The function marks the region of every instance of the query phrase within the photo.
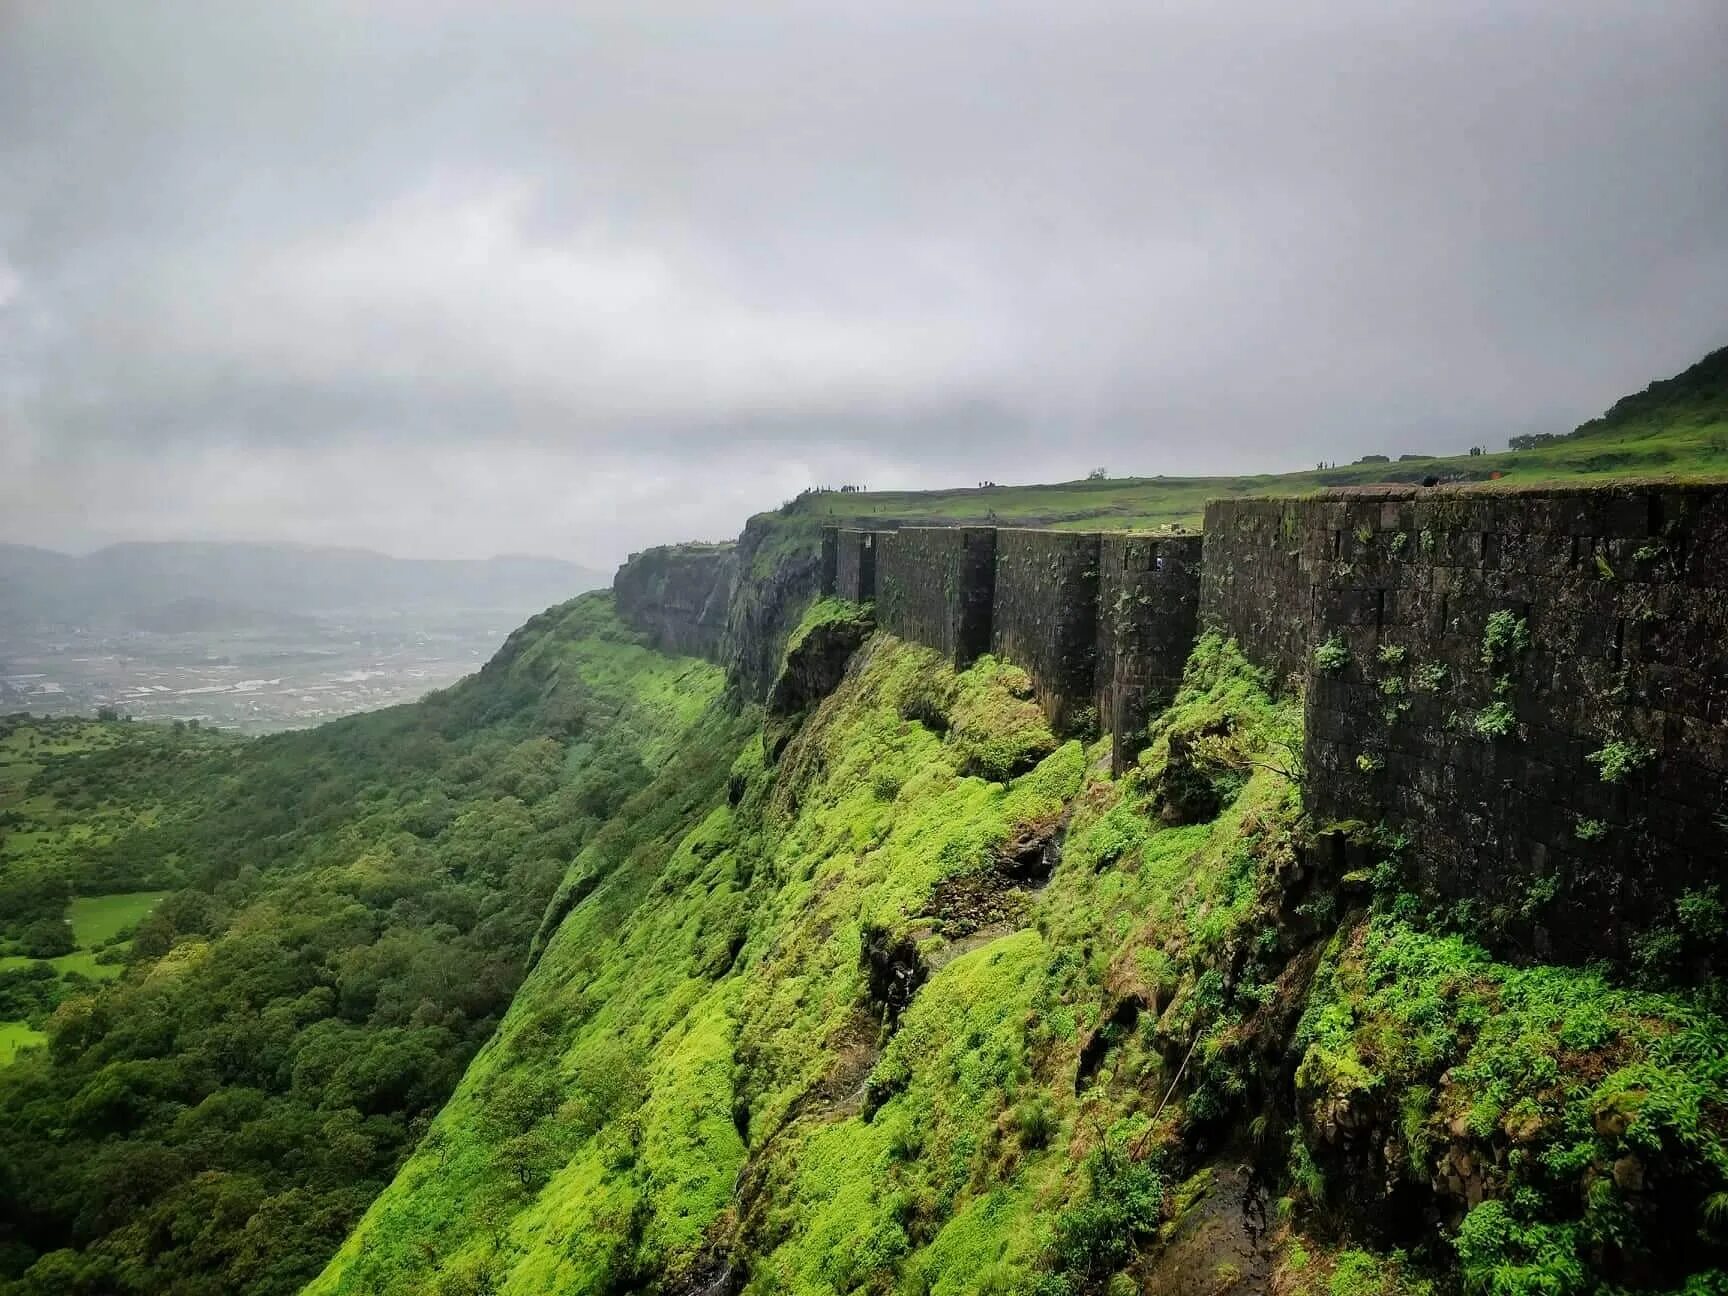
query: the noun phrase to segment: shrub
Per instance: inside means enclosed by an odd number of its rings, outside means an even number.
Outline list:
[[[1022,1104],[1016,1111],[1016,1123],[1022,1147],[1035,1150],[1046,1147],[1055,1131],[1057,1124],[1054,1112],[1047,1101],[1041,1097]]]
[[[1335,635],[1317,647],[1314,651],[1313,658],[1316,668],[1327,674],[1336,674],[1347,668],[1351,660],[1351,654],[1348,647],[1340,637]]]
[[[1575,1226],[1521,1221],[1505,1201],[1491,1200],[1478,1205],[1464,1218],[1455,1244],[1467,1290],[1494,1296],[1567,1296],[1584,1288],[1586,1277]]]
[[[1163,1185],[1160,1176],[1149,1164],[1133,1161],[1119,1151],[1101,1147],[1088,1158],[1086,1166],[1090,1182],[1088,1193],[1056,1216],[1051,1258],[1056,1271],[1095,1281],[1118,1270],[1135,1255],[1137,1240],[1155,1229],[1162,1213]]]
[[[1500,700],[1492,703],[1477,714],[1472,722],[1472,727],[1477,736],[1487,739],[1499,739],[1512,733],[1516,724],[1515,712],[1508,702]]]
[[[1532,644],[1526,619],[1503,609],[1492,614],[1486,624],[1482,642],[1481,661],[1484,668],[1493,671],[1501,669],[1515,656],[1528,651]]]
[[[1600,779],[1605,783],[1618,783],[1650,762],[1655,754],[1652,749],[1638,744],[1616,739],[1608,742],[1600,749],[1587,755],[1585,759],[1598,767]]]

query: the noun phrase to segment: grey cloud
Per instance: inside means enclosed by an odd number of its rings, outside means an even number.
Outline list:
[[[1292,468],[1373,449],[1446,449],[1569,424],[1728,338],[1727,13],[1717,0],[1513,3],[888,3],[877,5],[334,3],[5,4],[0,3],[0,538],[76,544],[130,535],[238,534],[370,543],[405,553],[546,549],[598,561],[657,538],[724,532],[813,479],[912,485],[1072,476],[1101,461],[1125,472]]]

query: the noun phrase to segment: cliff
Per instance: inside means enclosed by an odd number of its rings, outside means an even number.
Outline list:
[[[1629,957],[1637,943],[1672,927],[1688,898],[1704,892],[1728,839],[1719,812],[1727,786],[1728,488],[1624,484],[1522,489],[1375,487],[1293,499],[1221,500],[1209,507],[1204,538],[981,527],[787,530],[773,517],[754,519],[737,549],[651,550],[620,572],[621,614],[657,639],[723,662],[738,695],[764,697],[792,623],[819,591],[873,602],[881,627],[964,668],[987,651],[1021,669],[1055,733],[1109,736],[1113,771],[1123,773],[1144,744],[1147,723],[1171,695],[1200,627],[1221,631],[1306,706],[1305,800],[1316,816],[1403,839],[1412,885],[1431,900],[1471,904],[1493,939],[1554,958]]]
[[[632,555],[614,576],[613,590],[618,616],[646,635],[653,646],[664,652],[700,657],[717,662],[738,572],[737,546],[727,544],[685,544],[660,546]]]
[[[1298,1296],[1711,1291],[1728,1246],[1706,1205],[1728,1189],[1720,1061],[1728,1029],[1706,994],[1628,985],[1601,969],[1514,966],[1427,917],[1399,889],[1384,849],[1311,832],[1300,792],[1303,707],[1215,632],[1196,641],[1179,691],[1151,720],[1144,753],[1115,779],[1084,744],[1055,734],[1025,670],[987,654],[958,670],[949,649],[876,632],[856,604],[823,599],[799,628],[773,713],[740,747],[692,736],[685,758],[728,773],[722,793],[662,780],[643,808],[681,833],[676,845],[615,842],[609,868],[574,867],[534,968],[505,1019],[415,1153],[308,1293],[549,1292],[1049,1294],[1274,1290]]]

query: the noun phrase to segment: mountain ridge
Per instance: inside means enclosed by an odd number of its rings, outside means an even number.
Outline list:
[[[498,608],[524,612],[544,607],[605,582],[601,573],[561,559],[506,554],[485,559],[404,559],[365,549],[256,542],[144,541],[117,543],[80,556],[29,545],[0,544],[0,610],[15,618],[106,624],[178,599],[203,598],[267,612],[306,615],[360,608]]]

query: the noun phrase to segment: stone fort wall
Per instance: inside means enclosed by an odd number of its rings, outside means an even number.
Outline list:
[[[1134,761],[1143,747],[1149,721],[1174,698],[1197,633],[1197,616],[1202,565],[1201,536],[1146,536],[1108,532],[1101,537],[1097,608],[1097,665],[1095,675],[1095,708],[1103,728],[1112,735],[1112,771],[1119,775]]]
[[[1627,953],[1634,933],[1675,925],[1675,900],[1715,884],[1728,838],[1728,492],[1719,487],[1625,486],[1525,491],[1374,488],[1304,499],[1218,502],[1207,507],[1201,621],[1236,636],[1251,660],[1306,687],[1305,801],[1320,821],[1357,820],[1403,834],[1420,892],[1469,904],[1531,953],[1565,958]]]
[[[1025,669],[1054,730],[1059,734],[1097,729],[1093,694],[1098,651],[1099,534],[1007,528],[998,532],[995,586],[991,614],[990,652]]]
[[[824,544],[831,535],[835,548],[833,590],[839,597],[855,602],[871,601],[875,598],[876,552],[876,532],[851,529],[841,529],[824,532]]]
[[[1416,891],[1470,909],[1518,948],[1546,957],[1626,956],[1640,933],[1679,929],[1678,901],[1718,885],[1718,861],[1728,853],[1728,487],[1655,484],[1535,489],[1378,487],[1283,499],[1232,499],[1209,504],[1202,537],[972,528],[831,529],[808,559],[808,588],[875,603],[880,625],[963,666],[989,650],[1023,667],[1057,728],[1110,733],[1117,773],[1137,756],[1149,721],[1174,693],[1197,632],[1229,634],[1278,687],[1302,694],[1305,708],[1304,798],[1318,825],[1354,822],[1402,838]],[[620,613],[665,648],[715,657],[737,580],[735,555],[719,548],[653,550],[633,560],[616,583]]]
[[[959,668],[988,650],[991,640],[991,615],[995,586],[997,530],[989,527],[909,528],[875,533],[876,613],[879,625],[902,638],[934,648]]]
[[[1110,733],[1117,773],[1130,764],[1143,745],[1148,720],[1161,703],[1173,696],[1194,640],[1199,597],[1200,537],[1158,536],[985,527],[907,528],[873,532],[829,528],[823,539],[823,591],[859,601],[874,598],[879,625],[903,638],[934,648],[959,668],[988,651],[1024,668],[1032,680],[1034,693],[1058,733]]]

